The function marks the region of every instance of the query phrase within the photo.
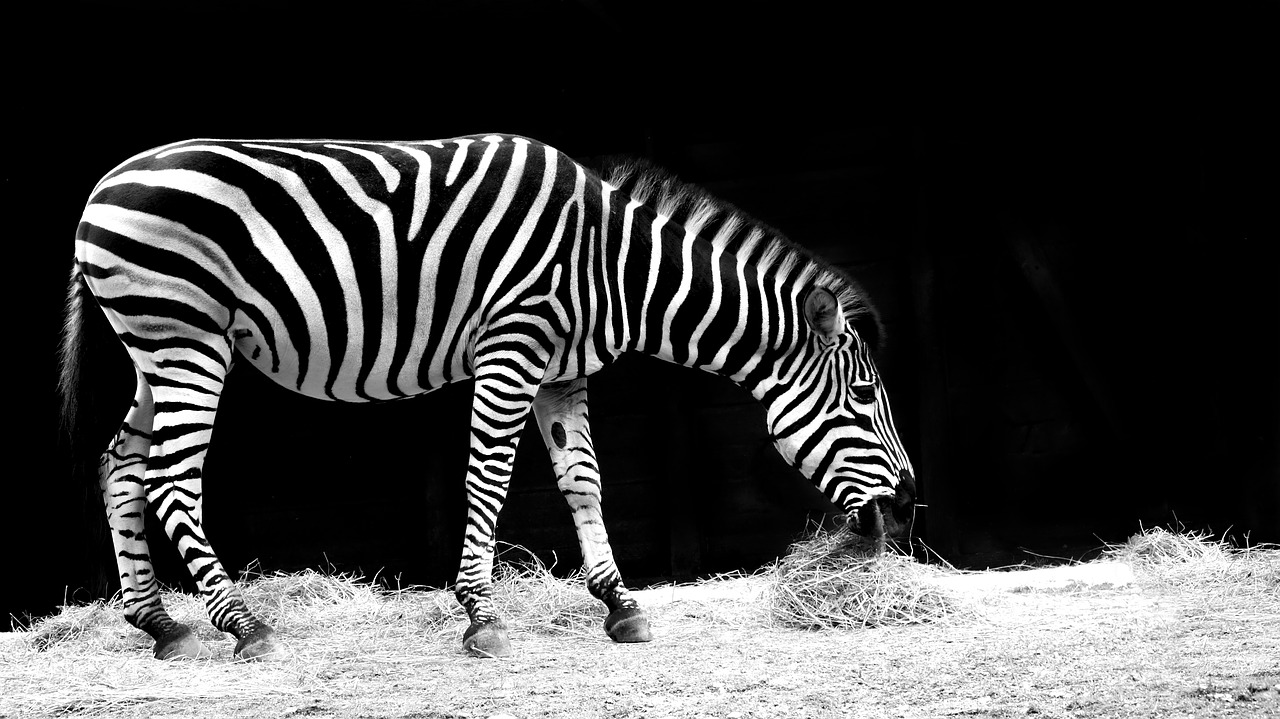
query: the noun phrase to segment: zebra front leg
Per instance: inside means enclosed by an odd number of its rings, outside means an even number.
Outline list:
[[[543,386],[535,400],[534,409],[542,436],[550,454],[558,485],[571,510],[587,574],[586,583],[591,594],[605,603],[610,612],[604,623],[605,630],[612,639],[619,642],[646,642],[652,640],[648,618],[625,587],[615,561],[602,516],[600,471],[592,444],[587,403],[587,380],[583,379]]]
[[[463,637],[464,648],[473,655],[487,657],[507,656],[511,651],[506,625],[497,615],[491,599],[496,521],[506,497],[520,433],[538,387],[529,368],[496,363],[477,365],[471,422],[470,454],[466,480],[468,516],[462,556],[455,591],[457,599],[467,612],[471,622]]]
[[[119,431],[100,460],[98,476],[119,571],[125,618],[131,625],[148,633],[155,640],[154,655],[159,659],[207,658],[211,653],[189,628],[174,621],[165,610],[162,604],[145,534],[145,513],[147,502],[144,481],[152,439],[154,404],[150,388],[142,374],[138,371],[134,401]]]

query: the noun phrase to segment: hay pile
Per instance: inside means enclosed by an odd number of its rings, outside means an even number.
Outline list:
[[[1106,556],[1129,564],[1142,584],[1167,596],[1186,598],[1184,612],[1193,616],[1216,619],[1271,623],[1280,628],[1280,547],[1273,545],[1257,545],[1240,548],[1221,540],[1214,540],[1206,533],[1172,532],[1159,527],[1134,534],[1123,544],[1109,547]]]
[[[932,581],[944,570],[935,565],[923,565],[897,553],[876,554],[850,529],[817,532],[797,544],[775,565],[751,577],[716,578],[710,584],[765,585],[765,589],[735,602],[708,603],[719,622],[743,625],[764,622],[808,629],[890,626],[928,622],[962,611],[961,605]],[[460,638],[468,619],[450,591],[416,587],[389,589],[356,576],[307,570],[299,573],[243,576],[240,587],[249,606],[284,637],[291,650],[307,656],[345,654],[358,644],[366,654],[422,645],[423,641],[449,643]],[[528,560],[498,562],[494,572],[493,601],[512,630],[542,635],[573,635],[599,638],[606,609],[587,592],[581,570],[563,579],[530,554]],[[74,646],[78,652],[109,654],[150,652],[151,639],[124,623],[120,598],[63,608],[60,614],[38,621],[25,634],[25,645],[44,653],[62,646]],[[178,592],[164,592],[163,600],[173,618],[193,628],[218,656],[229,653],[230,639],[209,626],[201,599]]]
[[[957,571],[937,564],[922,564],[891,550],[879,554],[848,527],[818,531],[793,545],[785,556],[757,574],[703,581],[698,586],[725,585],[724,596],[749,588],[733,601],[702,602],[698,618],[740,626],[768,624],[807,629],[839,629],[910,625],[971,616],[976,612],[945,581]],[[345,654],[358,644],[364,652],[396,651],[430,642],[453,647],[467,626],[467,617],[450,591],[419,588],[388,589],[355,576],[308,571],[243,577],[240,587],[253,611],[279,631],[292,649],[310,656]],[[1136,534],[1124,544],[1107,548],[1106,558],[1130,564],[1143,585],[1168,595],[1186,597],[1188,610],[1210,617],[1280,622],[1280,550],[1274,547],[1237,548],[1199,535],[1155,529]],[[561,579],[530,554],[528,560],[499,562],[494,571],[493,600],[513,632],[599,638],[606,609],[587,592],[581,571]],[[78,651],[111,655],[150,651],[151,639],[124,623],[120,599],[63,608],[60,614],[36,622],[24,635],[25,645],[38,653],[73,645]],[[201,599],[177,592],[165,592],[164,601],[174,619],[193,628],[217,653],[228,655],[231,641],[209,625]],[[685,620],[691,606],[679,608]]]
[[[257,664],[250,670],[232,659],[233,639],[210,626],[201,598],[167,590],[161,596],[172,618],[191,627],[213,652],[212,661],[158,662],[151,659],[152,639],[124,622],[121,598],[63,607],[59,614],[39,620],[0,650],[0,716],[41,714],[114,715],[128,711],[146,717],[148,706],[170,706],[173,701],[246,702],[255,709],[267,701],[304,699],[316,686],[356,695],[362,683],[464,659],[460,638],[469,621],[451,591],[420,588],[388,589],[353,575],[309,571],[241,577],[240,587],[250,608],[277,630],[289,653],[282,660]],[[587,593],[581,574],[561,579],[536,560],[516,564],[500,563],[495,569],[493,595],[496,607],[516,633],[602,635],[604,607]],[[231,716],[242,712],[242,707],[228,710]]]
[[[263,620],[274,627],[292,647],[304,647],[310,652],[344,651],[354,642],[376,645],[460,635],[468,625],[467,616],[450,591],[415,587],[391,590],[349,574],[328,574],[307,570],[296,573],[244,576],[239,585],[248,605]],[[588,594],[581,572],[562,579],[536,559],[517,563],[497,563],[494,572],[493,598],[498,612],[512,628],[536,634],[594,634],[600,632],[605,613],[604,606]],[[90,651],[115,652],[151,648],[151,639],[124,622],[120,597],[78,606],[63,606],[59,614],[38,621],[25,633],[28,646],[43,652],[68,641]],[[179,592],[164,591],[162,599],[172,618],[193,628],[203,641],[224,641],[228,638],[209,625],[202,599]]]
[[[770,617],[780,625],[808,629],[834,629],[908,625],[931,622],[969,612],[967,607],[940,587],[936,579],[944,570],[936,565],[921,564],[892,550],[879,553],[860,536],[846,526],[829,531],[820,529],[807,539],[796,543],[771,571],[771,586],[766,593]]]
[[[541,635],[586,635],[594,638],[600,636],[607,611],[603,603],[591,596],[586,588],[584,571],[580,569],[563,578],[556,577],[548,567],[535,558],[526,562],[506,562],[496,565],[494,573],[493,599],[499,615],[505,618],[510,627]],[[448,597],[454,604],[459,620],[465,622],[466,616],[450,592]]]

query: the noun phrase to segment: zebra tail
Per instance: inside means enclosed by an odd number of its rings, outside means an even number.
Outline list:
[[[84,542],[83,577],[86,589],[94,597],[107,597],[114,591],[115,563],[98,476],[99,457],[101,450],[84,432],[89,429],[81,419],[90,420],[95,402],[85,394],[93,389],[86,386],[84,368],[91,335],[85,323],[85,308],[91,304],[89,292],[77,261],[72,268],[65,307],[61,343],[59,350],[60,372],[58,386],[61,402],[61,424],[71,456],[71,472],[80,487],[69,491],[79,496],[85,533]]]
[[[86,341],[83,323],[83,311],[87,289],[78,263],[73,263],[65,307],[61,343],[59,352],[60,372],[58,387],[61,400],[61,415],[62,429],[67,435],[74,449],[78,439],[77,422],[80,405],[81,380]]]

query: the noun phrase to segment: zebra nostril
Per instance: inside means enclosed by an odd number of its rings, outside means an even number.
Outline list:
[[[895,504],[899,508],[915,502],[917,490],[913,474],[909,470],[901,469],[898,472],[899,481],[896,489]]]

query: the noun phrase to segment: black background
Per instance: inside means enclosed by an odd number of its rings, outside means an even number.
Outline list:
[[[4,615],[47,611],[66,595],[88,599],[102,551],[90,549],[82,486],[72,480],[67,444],[58,429],[55,350],[76,221],[95,180],[136,151],[188,137],[423,139],[496,131],[531,135],[583,159],[618,153],[645,155],[716,192],[864,277],[886,314],[891,344],[881,360],[904,441],[923,480],[925,541],[952,560],[977,567],[1082,551],[1147,526],[1172,522],[1261,541],[1280,540],[1280,264],[1276,258],[1275,116],[1267,112],[1277,60],[1254,17],[1072,15],[929,17],[839,16],[801,4],[781,6],[489,2],[405,14],[371,7],[302,20],[221,9],[217,17],[89,10],[76,18],[37,14],[7,30],[9,144],[3,171],[11,326],[6,344],[13,387],[5,493]],[[208,531],[233,572],[258,557],[266,569],[324,565],[427,583],[447,582],[458,555],[468,386],[449,387],[426,399],[374,408],[339,407],[292,397],[241,371],[229,386],[206,476]],[[593,418],[623,571],[640,580],[759,566],[826,506],[761,449],[755,414],[728,383],[637,357],[593,379]],[[572,530],[531,434],[522,447],[504,538],[576,563]],[[123,356],[108,355],[88,371],[108,387],[90,442],[105,443],[132,389]]]

